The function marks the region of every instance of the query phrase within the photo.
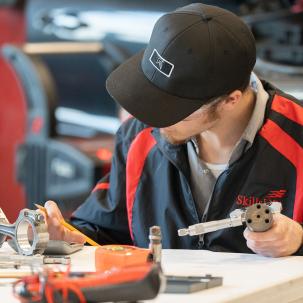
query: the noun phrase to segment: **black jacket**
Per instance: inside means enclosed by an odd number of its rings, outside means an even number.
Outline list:
[[[267,106],[263,125],[257,135],[251,148],[218,177],[212,196],[207,214],[204,218],[199,218],[196,205],[190,187],[190,172],[186,145],[172,145],[161,137],[158,129],[151,128],[134,119],[130,119],[122,125],[117,133],[115,151],[110,174],[99,182],[86,202],[73,213],[72,222],[90,236],[102,244],[109,243],[132,244],[142,247],[147,247],[149,226],[159,225],[162,231],[164,248],[201,249],[247,253],[251,252],[243,236],[244,226],[221,230],[207,234],[203,237],[178,237],[177,230],[200,222],[227,218],[232,210],[258,203],[273,201],[282,201],[283,214],[301,223],[303,218],[303,109],[300,102],[278,90],[266,82],[262,84],[270,96]]]

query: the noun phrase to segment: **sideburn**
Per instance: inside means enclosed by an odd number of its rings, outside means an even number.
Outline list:
[[[218,107],[221,103],[222,102],[226,99],[223,98],[221,99],[213,104],[211,104],[211,105],[208,109],[207,115],[208,113],[208,119],[209,121],[213,121],[219,118],[218,112],[217,111]]]

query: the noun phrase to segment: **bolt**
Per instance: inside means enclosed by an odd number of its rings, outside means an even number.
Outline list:
[[[41,214],[36,214],[35,217],[36,221],[41,222],[44,220],[44,216]]]
[[[162,239],[161,230],[159,226],[151,226],[149,232],[149,238],[150,242],[149,247],[153,256],[153,260],[155,263],[159,263],[161,262],[162,248]]]

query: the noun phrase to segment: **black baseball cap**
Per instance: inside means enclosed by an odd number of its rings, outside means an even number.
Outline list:
[[[156,22],[149,42],[145,50],[133,56],[121,65],[110,74],[106,82],[107,89],[111,96],[124,108],[135,117],[148,125],[156,127],[164,127],[172,125],[180,121],[198,109],[216,98],[240,88],[246,83],[255,64],[256,58],[256,50],[254,37],[245,23],[237,16],[231,12],[221,8],[200,3],[195,3],[183,7],[164,15]]]

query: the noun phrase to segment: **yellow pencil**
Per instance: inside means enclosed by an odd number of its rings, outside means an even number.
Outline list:
[[[87,243],[88,243],[93,246],[100,246],[99,244],[84,234],[78,230],[73,226],[68,223],[63,219],[61,220],[60,221],[61,226],[62,225],[71,231],[75,231],[84,236]],[[42,210],[45,214],[47,217],[47,213],[46,208],[40,205],[36,204],[34,204],[38,209]]]
[[[85,237],[86,242],[93,246],[100,246],[99,244],[84,234],[78,230],[73,226],[68,223],[64,220],[62,220],[64,219],[60,220],[60,223],[64,226],[71,231],[75,231],[81,234]]]

